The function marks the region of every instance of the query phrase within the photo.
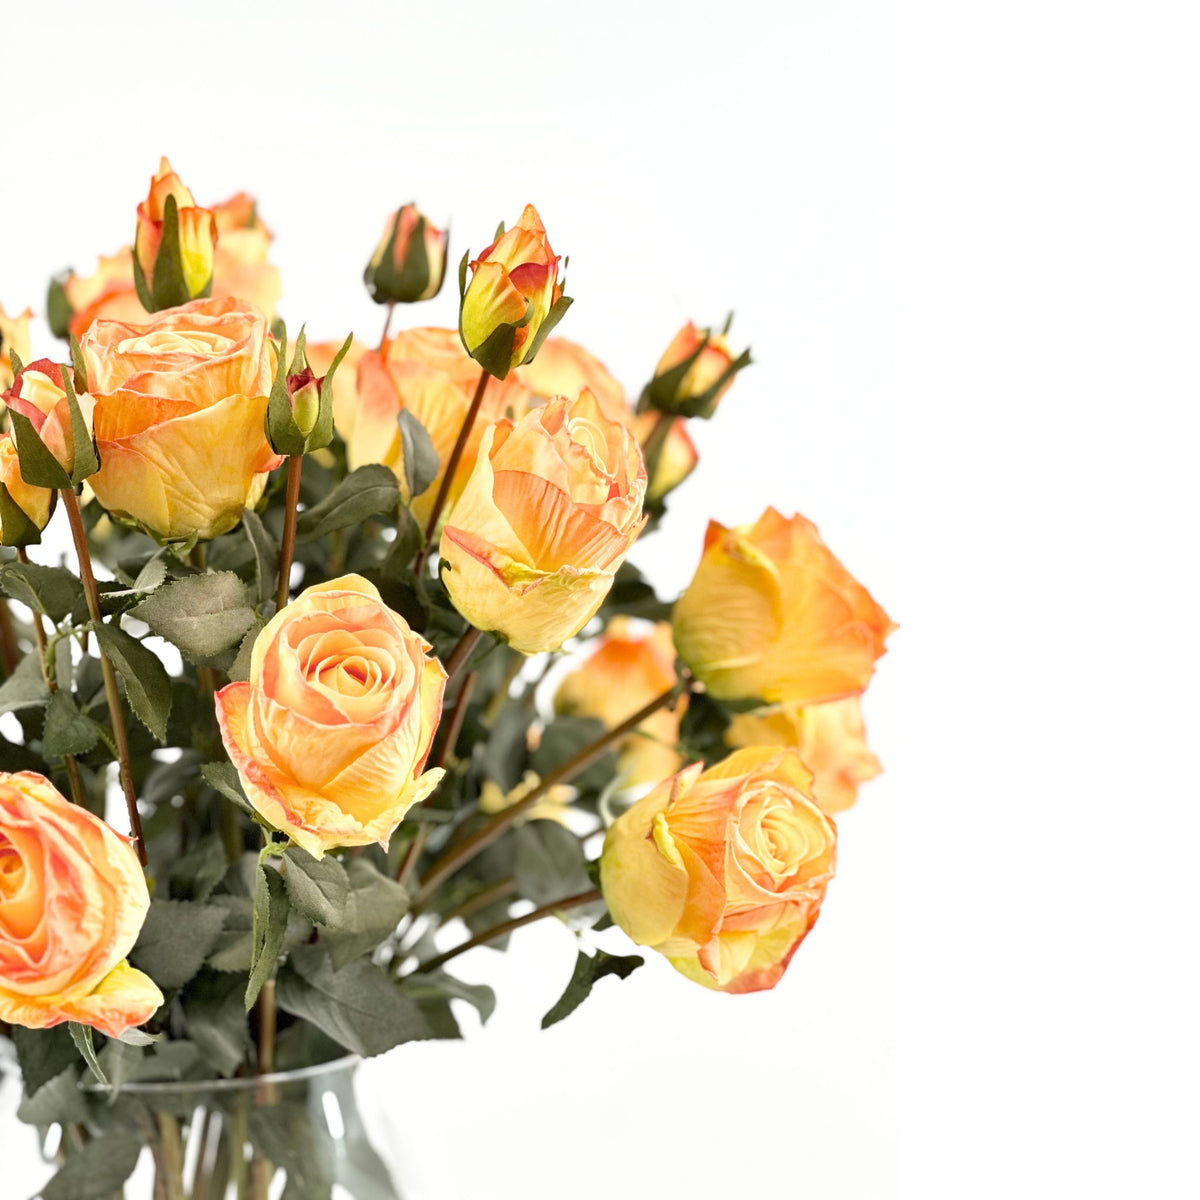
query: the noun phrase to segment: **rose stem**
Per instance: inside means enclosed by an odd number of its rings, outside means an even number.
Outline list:
[[[119,776],[126,802],[132,836],[142,867],[148,861],[130,762],[130,754],[123,708],[114,669],[97,637],[97,645],[113,734],[117,746]],[[60,490],[68,514],[81,577],[92,622],[99,627],[103,618],[85,530],[76,497],[71,487]]]
[[[509,698],[509,689],[528,660],[526,656],[516,651],[510,651],[510,661],[504,677],[489,701],[482,716],[482,722],[485,727],[491,728],[504,704]]]
[[[456,847],[447,850],[432,867],[414,896],[413,909],[420,908],[444,880],[495,840],[519,817],[556,786],[568,782],[592,763],[610,746],[624,737],[657,711],[674,704],[682,693],[675,687],[661,694],[635,713],[573,756],[544,778],[522,799],[499,813]]]
[[[426,528],[424,542],[415,562],[415,574],[420,576],[431,549],[441,514],[446,502],[451,485],[461,459],[481,405],[490,374],[482,369],[472,401],[459,433],[442,478]]]
[[[551,915],[588,904],[602,899],[602,892],[596,888],[540,907],[520,917],[511,918],[424,962],[415,968],[414,974],[427,973],[436,969],[466,951],[487,943],[516,929]]]
[[[386,309],[385,320],[381,336],[378,352],[382,355],[386,345],[391,322],[395,305],[393,301],[388,301]]]
[[[482,630],[469,626],[451,653],[445,664],[445,668],[447,675],[447,686],[451,683],[468,658],[482,636]]]
[[[477,677],[474,671],[465,676],[452,714],[433,765],[434,769],[442,767],[453,752],[464,722],[467,710]],[[407,850],[397,874],[397,882],[404,886],[421,853],[432,826],[430,822],[420,822],[414,837]]]
[[[440,921],[443,926],[457,918],[464,919],[488,907],[492,904],[516,895],[518,890],[515,880],[511,878],[506,878],[487,888],[443,914]]]
[[[58,688],[56,675],[47,659],[47,640],[41,616],[37,611],[32,611],[32,622],[44,679],[49,693],[55,693]],[[64,755],[64,763],[69,780],[73,800],[76,805],[90,811],[75,755]],[[18,561],[26,565],[31,563],[26,550],[23,546],[17,546],[16,553]]]
[[[19,655],[9,605],[7,599],[0,599],[0,657],[2,655],[5,678],[11,677],[16,667]]]
[[[287,605],[290,592],[290,579],[295,543],[297,512],[303,455],[289,455],[288,460],[287,483],[284,526],[282,536],[277,597],[277,612]]]

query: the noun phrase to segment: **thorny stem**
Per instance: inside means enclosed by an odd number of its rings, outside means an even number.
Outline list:
[[[298,502],[303,461],[303,455],[290,455],[288,459],[285,516],[281,544],[277,601],[277,612],[287,605],[290,592],[290,578],[295,544]]]
[[[123,707],[114,669],[97,637],[97,644],[113,735],[117,747],[119,776],[126,802],[131,831],[140,862],[144,868],[148,861],[132,773],[129,747]],[[103,619],[87,538],[75,493],[70,487],[60,490],[67,511],[77,556],[81,580],[84,588],[91,620],[99,627]]]

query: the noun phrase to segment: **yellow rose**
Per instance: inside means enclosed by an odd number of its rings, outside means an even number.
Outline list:
[[[445,772],[424,769],[440,715],[446,674],[438,660],[426,658],[430,646],[383,603],[375,587],[355,574],[311,587],[273,617],[253,644],[249,681],[230,684],[217,694],[216,705],[223,741],[251,804],[274,826],[318,859],[332,847],[380,843],[384,847],[409,808],[432,792]]]
[[[364,279],[376,303],[415,302],[431,299],[440,291],[445,275],[448,234],[434,226],[413,204],[406,204],[390,217],[364,274]]]
[[[691,584],[675,606],[672,620],[678,653],[716,698],[728,700],[753,698],[804,705],[860,694],[870,681],[875,662],[885,651],[885,640],[895,627],[884,611],[827,548],[813,525],[798,514],[788,519],[769,507],[754,525],[728,529],[714,521],[709,523],[703,555]]]
[[[134,254],[135,282],[140,274],[139,296],[144,304],[160,309],[206,295],[211,288],[218,231],[213,212],[196,205],[192,194],[173,170],[167,158],[163,157],[158,171],[152,179],[146,199],[138,207]],[[174,199],[176,210],[176,228],[168,243],[164,244],[167,199]]]
[[[13,317],[8,316],[2,304],[0,304],[0,393],[11,386],[14,380],[12,368],[11,352],[15,350],[22,364],[28,362],[31,357],[31,349],[29,325],[33,314],[31,310],[27,308],[21,313]]]
[[[556,648],[580,630],[600,607],[629,548],[646,521],[641,511],[647,478],[638,446],[621,422],[607,418],[591,393],[586,390],[575,400],[558,399],[516,421],[500,420],[485,431],[473,472],[442,533],[440,545],[444,581],[454,606],[477,628],[496,633],[526,655]]]
[[[70,1020],[92,1026],[113,1039],[151,1018],[164,999],[150,978],[129,966],[125,959],[136,942],[149,906],[148,890],[133,846],[98,818],[65,800],[47,779],[33,772],[0,773],[0,1020],[30,1028],[49,1028]]]
[[[0,482],[9,499],[20,511],[6,520],[0,506],[0,541],[5,545],[16,545],[38,540],[32,533],[44,529],[53,511],[57,495],[53,489],[26,484],[21,474],[15,444],[10,434],[0,435]]]
[[[542,341],[570,303],[558,280],[559,257],[553,253],[537,210],[528,204],[514,227],[503,233],[471,263],[472,278],[464,293],[460,313],[460,334],[468,353],[496,378],[504,379],[511,369],[532,360]]]
[[[882,769],[878,760],[868,748],[859,697],[853,697],[804,707],[791,705],[735,715],[724,736],[730,747],[773,746],[794,748],[814,775],[813,794],[825,812],[836,813],[851,807],[855,802],[859,785],[879,775]]]
[[[642,634],[628,617],[614,617],[583,664],[564,677],[555,696],[555,709],[562,714],[598,718],[610,729],[676,684],[675,657],[670,625],[661,621]],[[620,744],[620,767],[628,785],[655,783],[679,770],[685,762],[676,749],[681,718],[686,706],[686,698],[672,711],[660,708]]]
[[[145,326],[102,320],[90,327],[81,344],[95,406],[93,420],[102,469],[89,480],[102,506],[119,519],[134,521],[161,541],[216,537],[238,525],[244,505],[253,505],[261,495],[269,472],[281,463],[265,438],[264,422],[274,366],[265,317],[255,309],[232,299],[203,299],[154,315]]]
[[[832,821],[815,802],[810,791],[811,776],[794,751],[759,748],[737,751],[707,771],[697,763],[662,783],[620,817],[608,831],[601,859],[601,886],[612,918],[636,942],[660,951],[684,976],[712,988],[736,994],[773,988],[817,917],[836,862],[836,832]]]
[[[425,327],[401,332],[388,342],[382,354],[369,350],[360,357],[353,408],[334,390],[334,421],[347,445],[347,462],[351,469],[376,461],[390,467],[404,486],[404,462],[398,415],[405,408],[427,429],[439,460],[439,471],[432,484],[413,502],[413,512],[422,525],[427,521],[480,376],[479,368],[466,353],[454,330]],[[448,515],[471,474],[487,425],[501,417],[520,418],[528,409],[529,391],[515,374],[504,380],[488,378],[481,406],[450,487],[444,514]]]

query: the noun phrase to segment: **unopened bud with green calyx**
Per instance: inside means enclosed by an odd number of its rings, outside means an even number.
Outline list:
[[[431,299],[440,291],[445,277],[448,233],[436,227],[410,202],[390,217],[380,240],[364,273],[364,280],[374,301],[381,304],[409,303]]]
[[[749,348],[735,357],[726,339],[732,319],[732,314],[719,332],[698,328],[690,321],[678,332],[660,359],[653,378],[645,387],[639,400],[638,411],[656,410],[678,416],[710,418],[732,383],[734,376],[751,362]]]
[[[211,211],[197,206],[192,195],[164,156],[157,174],[153,177],[147,197],[137,208],[137,227],[133,257],[134,282],[140,302],[150,312],[180,305],[211,293],[215,247],[218,235],[215,217]]]
[[[348,337],[331,362],[328,372],[322,377],[317,378],[306,360],[305,334],[302,328],[296,344],[290,367],[286,365],[287,338],[285,329],[280,334],[279,343],[275,348],[277,367],[269,399],[265,425],[267,439],[275,453],[289,456],[307,453],[327,446],[333,438],[332,390],[335,371],[352,345],[353,336]]]

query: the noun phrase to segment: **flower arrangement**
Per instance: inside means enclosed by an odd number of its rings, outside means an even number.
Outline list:
[[[0,627],[8,733],[0,745],[0,1026],[16,1046],[30,1123],[62,1128],[62,1166],[44,1197],[116,1194],[147,1141],[163,1196],[264,1195],[277,1168],[299,1187],[279,1143],[230,1117],[187,1181],[178,1149],[194,1120],[186,1113],[119,1107],[137,1081],[274,1080],[279,1072],[460,1032],[451,1001],[469,1001],[486,1020],[495,996],[448,969],[457,954],[554,915],[581,940],[575,971],[542,1025],[564,1019],[605,976],[628,977],[644,959],[597,950],[582,934],[614,923],[697,985],[733,994],[774,987],[816,920],[836,866],[835,814],[880,767],[866,746],[859,701],[894,625],[804,518],[768,510],[751,526],[710,525],[693,581],[672,605],[625,559],[635,539],[659,534],[669,495],[698,464],[688,422],[713,418],[748,359],[723,331],[687,325],[671,340],[635,405],[594,355],[554,332],[569,307],[559,258],[533,205],[458,269],[460,327],[391,329],[394,309],[438,294],[449,262],[448,235],[411,204],[389,218],[364,279],[386,316],[381,342],[293,340],[275,314],[280,276],[267,261],[271,236],[247,195],[204,209],[164,159],[137,211],[135,240],[86,277],[68,273],[51,282],[47,316],[70,353],[32,360],[28,314],[0,318],[0,376],[8,420],[0,450],[0,588]],[[37,561],[30,550],[61,505],[75,549],[74,568]],[[538,684],[563,655],[572,661],[548,707]],[[302,1115],[289,1128],[295,1155],[310,1137]]]

